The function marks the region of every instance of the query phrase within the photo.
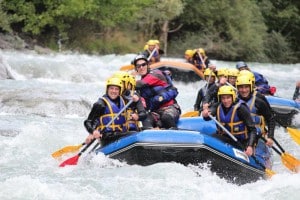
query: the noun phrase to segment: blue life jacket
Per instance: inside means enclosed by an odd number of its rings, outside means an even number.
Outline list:
[[[257,130],[257,134],[265,134],[265,121],[263,116],[257,114],[257,110],[255,106],[255,102],[256,98],[255,92],[250,99],[246,102],[247,105],[250,110],[251,115],[253,120],[255,124],[255,126]]]
[[[220,104],[217,108],[217,113],[216,117],[219,122],[232,134],[239,140],[243,141],[247,139],[248,139],[248,137],[247,130],[245,125],[238,116],[236,110],[240,107],[241,103],[242,102],[238,102],[238,103],[232,106],[231,107],[227,114],[226,115],[221,105]],[[219,127],[218,129],[219,133],[223,134],[226,132]]]
[[[261,92],[263,94],[269,94],[270,92],[270,87],[266,78],[261,74],[257,72],[252,71],[255,77],[255,86],[257,87],[257,91]]]
[[[139,121],[132,120],[131,118],[131,114],[135,113],[134,112],[134,110],[131,110],[133,109],[129,107],[126,112],[126,127],[128,131],[140,131],[139,125]]]
[[[118,116],[111,124],[109,127],[106,127],[106,123],[107,124],[114,118],[116,114],[120,112],[121,109],[125,106],[125,102],[123,98],[120,95],[120,101],[119,103],[120,107],[117,106],[114,102],[109,99],[107,95],[104,95],[102,98],[106,105],[104,113],[99,119],[99,125],[97,128],[97,130],[101,129],[100,130],[101,133],[112,132],[124,132],[128,131],[126,130],[125,121],[126,123],[125,115],[125,111]]]

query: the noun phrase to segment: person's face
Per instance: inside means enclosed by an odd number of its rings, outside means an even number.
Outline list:
[[[227,94],[225,95],[221,95],[221,102],[224,106],[225,108],[229,108],[232,104],[233,102],[232,95]]]
[[[209,80],[209,76],[206,75],[205,78],[206,81],[210,83],[214,83],[215,82],[215,78],[216,77],[212,76],[210,78]]]
[[[155,47],[155,45],[148,45],[148,48],[151,52]]]
[[[148,65],[146,61],[142,59],[140,61],[139,59],[136,63],[136,66],[135,66],[138,73],[138,74],[142,76],[147,74],[147,72],[148,68],[147,70]]]
[[[237,87],[239,95],[244,98],[248,97],[250,94],[250,85],[241,85]]]
[[[235,85],[237,77],[235,76],[228,76],[228,81],[231,85]]]
[[[107,95],[113,100],[117,98],[120,94],[120,87],[112,85],[111,84],[108,88],[107,94],[108,93]]]

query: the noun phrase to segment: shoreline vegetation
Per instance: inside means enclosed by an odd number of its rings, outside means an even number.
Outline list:
[[[97,55],[138,53],[142,51],[146,42],[150,39],[158,39],[167,57],[183,57],[186,49],[203,48],[210,59],[229,61],[243,60],[249,62],[274,63],[300,63],[300,39],[299,35],[300,29],[300,4],[298,0],[287,1],[283,0],[274,1],[270,0],[252,0],[236,1],[233,5],[231,0],[200,1],[196,0],[131,0],[123,1],[113,0],[104,2],[93,0],[62,1],[58,0],[48,1],[2,0],[0,4],[0,49],[34,50],[39,53],[62,52],[74,52]]]

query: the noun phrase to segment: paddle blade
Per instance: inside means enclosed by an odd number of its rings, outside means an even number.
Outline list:
[[[67,146],[62,148],[51,154],[53,158],[56,158],[62,156],[64,154],[69,153],[73,153],[78,151],[84,144],[83,142],[82,144],[74,146]]]
[[[277,173],[275,173],[275,172],[271,170],[266,168],[265,171],[266,174],[268,178],[270,178]]]
[[[134,69],[134,65],[124,65],[126,66],[121,66],[120,69],[122,71],[126,71],[133,70]]]
[[[199,111],[190,111],[188,112],[187,112],[181,115],[181,117],[195,117],[199,116]]]
[[[289,134],[290,134],[292,138],[296,143],[300,145],[300,130],[294,128],[288,127],[287,126],[287,130]]]
[[[77,155],[66,160],[59,165],[59,167],[63,167],[67,165],[77,165],[80,155],[79,153],[78,155]]]
[[[281,156],[282,163],[290,170],[293,172],[298,173],[300,168],[300,161],[296,159],[296,158],[291,155],[287,153],[283,153]]]

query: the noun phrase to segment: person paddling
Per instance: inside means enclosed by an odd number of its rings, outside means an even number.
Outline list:
[[[256,156],[261,159],[261,162],[265,164],[266,167],[270,168],[272,167],[271,154],[271,148],[273,144],[274,133],[275,129],[275,119],[272,111],[269,105],[262,99],[257,96],[254,90],[253,82],[250,76],[243,75],[237,77],[236,85],[238,92],[238,98],[245,102],[248,106],[250,110],[252,117],[256,127],[258,136],[265,138],[266,142],[259,138],[256,148]],[[268,146],[267,148],[266,143]]]
[[[122,80],[116,77],[112,77],[107,80],[106,87],[106,93],[94,103],[92,108],[89,114],[87,119],[84,121],[84,125],[89,134],[85,141],[87,145],[94,139],[101,139],[101,145],[104,146],[114,141],[123,136],[127,132],[126,125],[126,111],[122,112],[107,128],[106,126],[115,116],[118,113],[125,107],[125,101],[121,95],[123,87]]]
[[[254,149],[255,143],[257,139],[256,137],[257,133],[256,129],[248,108],[243,102],[238,101],[235,90],[230,86],[225,86],[220,87],[218,91],[218,99],[219,103],[216,107],[208,108],[204,108],[202,112],[203,119],[206,121],[211,120],[210,115],[216,116],[216,118],[231,134],[235,136],[240,143],[245,147],[245,151],[246,155],[251,156],[254,154]],[[229,137],[222,128],[218,127],[217,133],[227,138]]]

